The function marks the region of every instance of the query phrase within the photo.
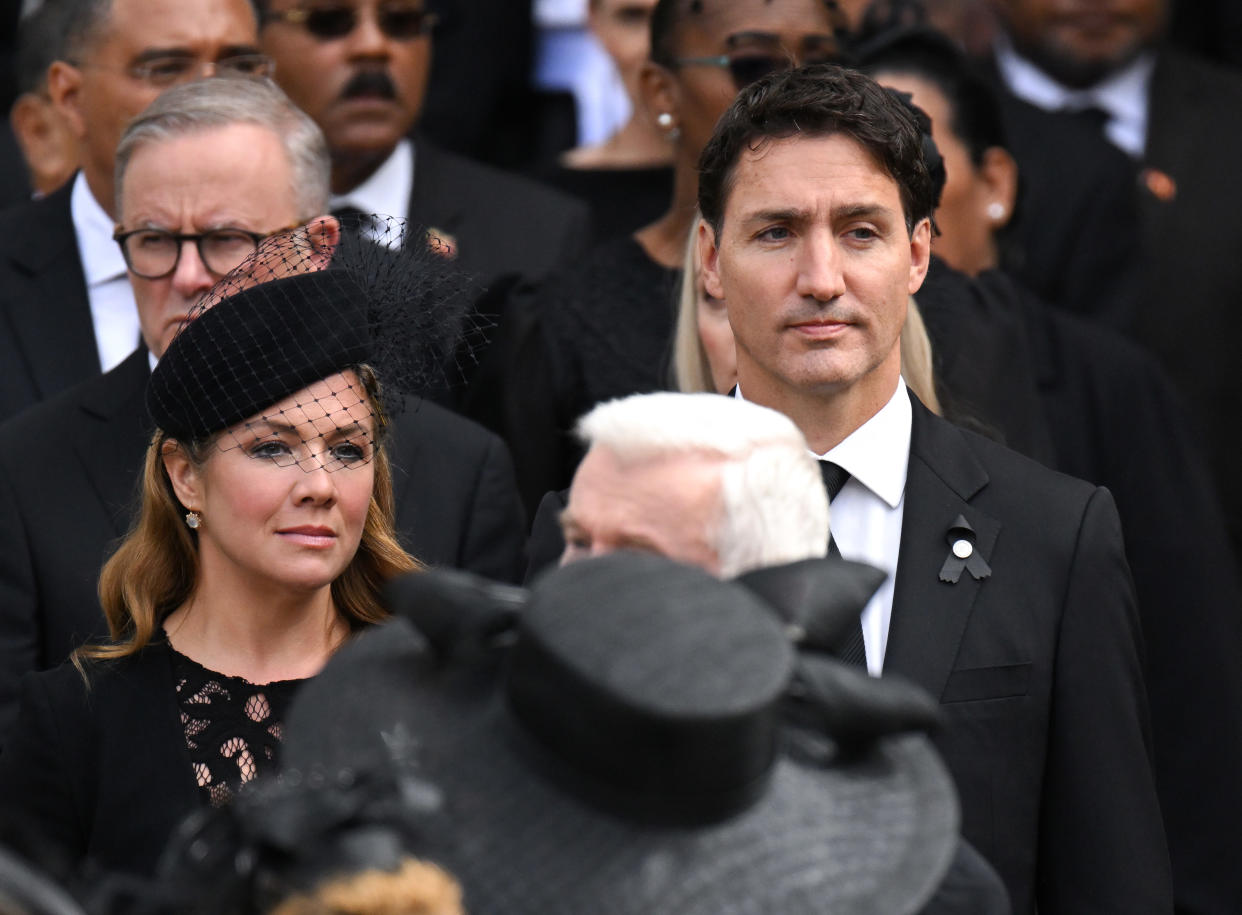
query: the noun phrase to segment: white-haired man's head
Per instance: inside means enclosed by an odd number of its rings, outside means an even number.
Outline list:
[[[577,433],[589,450],[576,473],[562,520],[566,543],[562,563],[621,549],[643,549],[696,565],[727,578],[750,569],[826,555],[829,531],[828,504],[819,468],[798,428],[784,415],[758,405],[714,394],[659,393],[632,396],[599,405],[579,421]]]

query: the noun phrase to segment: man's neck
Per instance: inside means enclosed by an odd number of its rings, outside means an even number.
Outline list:
[[[393,152],[391,148],[386,150],[357,153],[332,153],[331,192],[335,195],[348,194],[372,176],[384,163]]]
[[[809,449],[816,454],[823,454],[833,449],[874,416],[891,400],[900,379],[897,373],[890,380],[886,377],[875,379],[874,383],[856,384],[837,390],[808,392],[783,385],[767,384],[760,378],[746,379],[739,376],[739,387],[745,399],[781,412],[794,422],[807,440]]]

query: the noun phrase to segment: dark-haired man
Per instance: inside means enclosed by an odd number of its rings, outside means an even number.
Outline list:
[[[938,420],[908,395],[900,379],[899,337],[908,298],[923,282],[929,259],[933,194],[917,126],[909,110],[863,75],[821,66],[778,75],[744,91],[721,121],[700,162],[699,202],[706,221],[698,237],[707,292],[725,300],[737,347],[738,396],[778,409],[795,420],[813,451],[849,474],[832,506],[834,539],[844,556],[880,566],[892,576],[863,613],[863,644],[868,668],[913,679],[941,700],[949,723],[938,742],[963,797],[963,834],[991,861],[1007,884],[1015,912],[1170,912],[1172,905],[1168,859],[1152,773],[1136,611],[1115,508],[1107,491],[1060,476],[1008,450]]]
[[[435,15],[421,0],[339,0],[330,6],[286,0],[260,0],[262,48],[276,60],[276,78],[290,97],[318,123],[328,139],[333,165],[333,207],[409,218],[449,244],[459,265],[486,286],[501,276],[520,275],[534,280],[571,259],[589,242],[586,207],[569,197],[441,150],[423,138],[412,141],[406,137],[419,118],[426,95]]]
[[[68,122],[81,147],[82,169],[72,181],[44,200],[16,206],[0,214],[0,376],[0,419],[115,365],[132,352],[139,339],[138,317],[120,253],[112,239],[114,206],[112,180],[114,150],[125,124],[170,85],[200,76],[228,72],[256,75],[270,72],[270,62],[259,52],[255,16],[248,0],[58,0],[73,7],[47,75],[49,97]]]

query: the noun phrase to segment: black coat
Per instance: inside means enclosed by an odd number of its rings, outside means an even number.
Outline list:
[[[518,276],[538,281],[559,267],[573,263],[591,241],[588,207],[567,195],[528,180],[450,153],[419,137],[415,142],[414,180],[408,207],[410,222],[447,235],[456,243],[456,263],[485,287],[506,276]]]
[[[147,352],[141,348],[114,369],[0,425],[0,507],[0,744],[12,721],[17,684],[22,672],[56,666],[79,644],[106,631],[95,591],[101,564],[127,530],[136,500],[136,487],[151,431],[143,397],[149,373]],[[428,564],[463,568],[499,580],[515,580],[521,575],[526,527],[507,450],[498,438],[470,422],[424,400],[396,416],[387,447],[393,468],[397,527],[405,547]]]
[[[151,875],[173,829],[186,814],[203,806],[181,725],[170,652],[162,641],[127,659],[90,664],[90,689],[70,663],[29,677],[23,682],[22,713],[11,744],[0,755],[0,839],[29,857],[51,875],[67,882],[76,876],[88,859],[103,872]]]
[[[72,181],[42,200],[23,203],[0,212],[0,367],[0,421],[101,371],[88,297],[71,216]]]

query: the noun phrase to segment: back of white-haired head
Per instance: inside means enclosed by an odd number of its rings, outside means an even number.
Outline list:
[[[579,421],[576,433],[586,446],[607,448],[622,464],[697,454],[721,463],[721,510],[719,523],[711,538],[719,559],[721,576],[730,577],[758,567],[823,556],[827,550],[829,530],[828,502],[817,462],[795,424],[780,412],[730,397],[707,393],[657,393],[636,395],[600,404]]]

